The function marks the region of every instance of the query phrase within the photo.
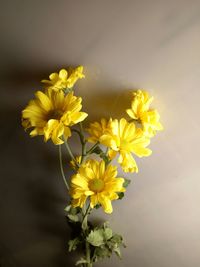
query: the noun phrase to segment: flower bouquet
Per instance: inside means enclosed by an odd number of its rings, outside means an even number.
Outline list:
[[[140,90],[134,91],[132,95],[130,108],[126,110],[127,118],[116,119],[110,118],[102,118],[101,120],[90,123],[86,129],[83,125],[83,121],[87,118],[88,114],[82,111],[82,98],[74,94],[74,86],[78,79],[84,78],[83,67],[80,66],[74,69],[70,68],[69,70],[62,69],[57,73],[53,73],[49,76],[49,80],[42,80],[44,87],[42,91],[36,91],[34,99],[30,101],[26,107],[22,112],[22,124],[25,130],[30,130],[30,137],[43,135],[45,143],[50,139],[54,144],[58,146],[61,175],[67,190],[70,197],[70,201],[65,209],[67,219],[72,231],[71,240],[68,241],[68,249],[70,252],[78,249],[82,251],[82,256],[75,264],[84,267],[92,267],[94,263],[104,258],[109,257],[114,253],[121,258],[121,254],[120,250],[124,243],[122,236],[114,232],[107,222],[100,225],[95,225],[88,219],[94,209],[102,208],[105,213],[111,214],[113,210],[112,205],[112,201],[122,199],[131,180],[118,176],[117,166],[112,164],[112,160],[116,159],[124,172],[138,172],[138,168],[133,155],[140,157],[150,156],[152,152],[148,147],[151,138],[159,131],[163,128],[159,120],[160,116],[156,110],[150,109],[150,105],[153,99],[146,91]],[[70,165],[74,173],[70,179],[66,177],[63,163],[62,150],[63,144],[71,157]],[[73,134],[78,134],[80,141],[80,154],[75,156],[68,142],[68,141]]]

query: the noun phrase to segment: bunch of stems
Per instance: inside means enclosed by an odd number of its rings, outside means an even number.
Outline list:
[[[99,144],[99,142],[95,143],[88,151],[87,148],[87,140],[86,140],[84,135],[82,123],[79,123],[79,130],[75,129],[71,130],[79,135],[79,136],[81,147],[81,162],[79,163],[77,162],[69,145],[67,140],[66,140],[64,136],[63,137],[65,146],[68,153],[71,159],[74,163],[77,171],[78,169],[83,162],[84,164],[84,162],[89,155],[92,154],[95,149]],[[86,236],[89,230],[88,227],[88,215],[90,214],[91,208],[90,210],[90,205],[86,203],[82,210],[82,224],[84,231],[84,232]],[[62,156],[62,145],[59,145],[59,158],[61,174],[68,193],[70,188],[64,172]],[[91,257],[90,248],[90,244],[89,244],[86,239],[85,244],[85,254],[87,262],[82,264],[82,267],[92,267],[93,265]]]

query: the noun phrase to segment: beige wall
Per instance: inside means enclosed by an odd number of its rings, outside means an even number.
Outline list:
[[[124,200],[115,203],[113,216],[96,215],[110,221],[113,228],[125,236],[127,247],[123,252],[123,262],[115,258],[98,265],[109,267],[200,267],[200,169],[199,165],[200,131],[199,117],[200,113],[199,99],[200,95],[200,1],[188,0],[158,1],[154,0],[120,1],[116,0],[42,1],[1,1],[0,18],[1,39],[0,46],[1,60],[0,64],[1,106],[1,138],[0,227],[0,255],[6,266],[35,267],[44,267],[73,266],[74,260],[66,255],[66,247],[68,231],[63,214],[63,209],[66,203],[66,196],[58,168],[56,148],[50,144],[45,145],[40,138],[30,139],[20,126],[20,111],[32,96],[34,91],[39,88],[39,81],[49,73],[62,67],[81,64],[85,65],[86,79],[78,84],[77,93],[83,97],[86,111],[90,111],[91,119],[110,115],[118,117],[128,103],[128,90],[136,88],[146,88],[155,98],[155,106],[160,112],[165,131],[157,135],[152,141],[151,147],[153,151],[152,157],[138,160],[140,171],[137,175],[126,175],[133,180]]]

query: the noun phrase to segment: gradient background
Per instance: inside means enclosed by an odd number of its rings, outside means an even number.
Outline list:
[[[90,113],[90,120],[97,119],[101,116],[119,116],[129,104],[129,89],[146,88],[155,98],[154,105],[160,112],[165,131],[158,134],[152,141],[150,146],[153,151],[152,157],[137,160],[140,172],[136,174],[125,175],[133,181],[123,200],[115,202],[112,217],[97,211],[93,217],[110,220],[112,228],[124,235],[127,248],[123,250],[123,261],[119,261],[116,256],[95,266],[119,267],[200,267],[200,162],[199,158],[200,140],[200,107],[199,103],[200,93],[200,1],[188,0],[139,0],[135,1],[121,0],[101,0],[47,1],[1,0],[0,4],[0,82],[1,94],[0,101],[1,135],[0,218],[0,255],[1,267],[13,266],[24,267],[54,267],[73,266],[77,256],[76,254],[67,255],[67,243],[69,232],[66,224],[63,210],[67,202],[67,196],[59,170],[57,148],[50,143],[44,144],[41,138],[29,138],[20,125],[20,113],[36,90],[40,89],[40,80],[52,72],[64,67],[84,64],[86,79],[77,83],[76,94],[83,96],[84,110]],[[77,146],[77,138],[70,140],[71,145]]]

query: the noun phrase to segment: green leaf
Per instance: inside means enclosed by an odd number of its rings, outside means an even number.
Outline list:
[[[80,214],[80,208],[78,207],[73,207],[70,205],[67,206],[67,208],[66,206],[64,210],[68,213],[74,215],[78,214],[79,212]]]
[[[99,247],[95,248],[94,253],[94,261],[99,261],[97,260],[102,259],[106,257],[111,257],[112,253],[112,251],[108,248],[105,246],[101,246],[103,247]]]
[[[88,225],[87,219],[86,216],[82,222],[81,226],[84,231],[87,229]]]
[[[68,247],[69,245],[68,251],[70,252],[74,250],[76,250],[78,244],[82,242],[80,240],[78,237],[74,239],[68,241]]]
[[[114,249],[115,254],[121,259],[122,259],[121,254],[120,248],[118,247]]]
[[[104,238],[102,232],[102,230],[100,229],[96,229],[98,230],[91,231],[87,238],[87,241],[92,245],[98,247],[104,244]]]
[[[118,245],[122,244],[123,240],[122,236],[117,234],[114,234],[111,240],[113,240],[111,241],[118,244]]]
[[[82,258],[81,259],[77,261],[75,265],[77,266],[82,264],[86,264],[89,263],[86,259]]]
[[[121,200],[124,196],[124,193],[122,192],[118,192],[120,193],[117,193],[119,198],[117,198]]]
[[[75,215],[79,213],[79,209],[76,207],[77,208],[71,207],[70,212],[70,214]]]
[[[93,208],[98,209],[101,207],[101,204],[98,204]]]
[[[70,220],[70,221],[74,222],[78,222],[79,220],[79,219],[78,215],[68,214],[67,216]]]
[[[112,238],[113,233],[111,228],[105,228],[105,230],[103,232],[104,238],[106,241]]]
[[[66,206],[64,210],[67,212],[69,212],[71,208],[71,205],[67,205],[69,206]]]
[[[123,187],[127,188],[131,181],[131,180],[124,178],[124,180]]]

